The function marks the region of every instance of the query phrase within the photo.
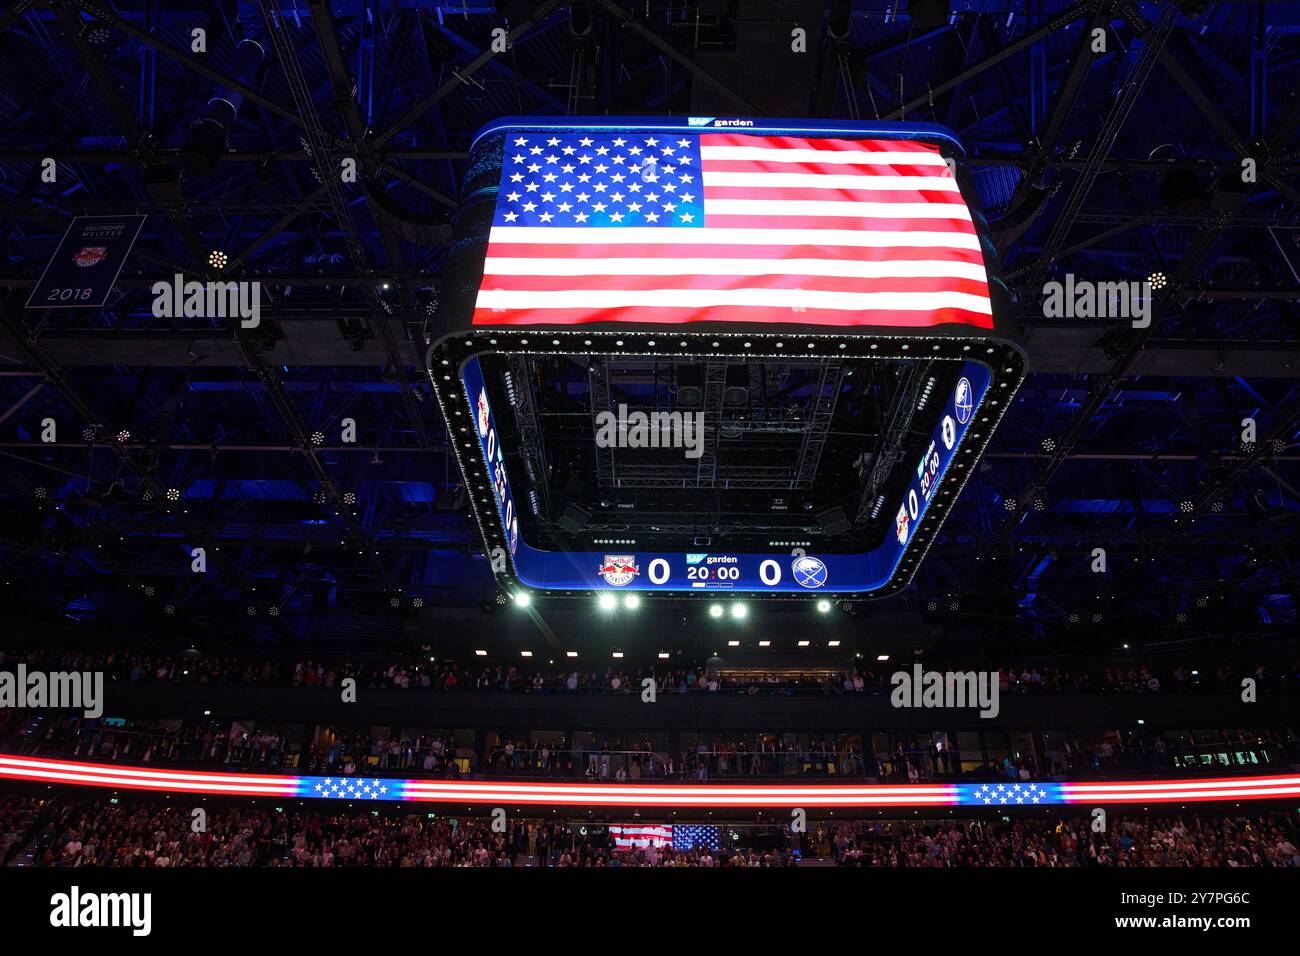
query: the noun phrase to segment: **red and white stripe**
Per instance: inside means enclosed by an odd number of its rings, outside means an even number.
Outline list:
[[[615,839],[615,845],[620,848],[643,848],[651,846],[662,847],[671,845],[673,837],[672,827],[667,825],[628,826],[612,825],[607,829]]]
[[[476,325],[574,324],[588,322],[680,323],[698,321],[913,327],[953,323],[992,328],[992,312],[985,266],[976,229],[957,185],[937,147],[908,141],[821,139],[723,134],[701,135],[703,228],[556,228],[493,226],[473,320]]]
[[[1289,798],[1300,797],[1300,776],[1279,775],[1188,780],[1155,780],[1072,784],[1062,784],[1061,788],[1065,801],[1073,803],[1095,802],[1102,803],[1193,802]]]
[[[296,778],[282,775],[253,775],[152,770],[144,768],[0,755],[0,778],[68,784],[117,789],[129,789],[162,792],[189,792],[203,794],[230,794],[256,796],[293,796],[297,793]]]

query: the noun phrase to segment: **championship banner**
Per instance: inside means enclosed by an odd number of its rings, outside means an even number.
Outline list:
[[[143,215],[87,216],[74,218],[27,302],[26,308],[98,308],[103,307],[147,217]]]

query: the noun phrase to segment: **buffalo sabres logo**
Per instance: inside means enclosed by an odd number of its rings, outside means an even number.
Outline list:
[[[598,569],[598,573],[609,584],[616,587],[624,586],[633,580],[639,572],[639,568],[635,563],[635,556],[615,556],[605,555],[603,565]]]

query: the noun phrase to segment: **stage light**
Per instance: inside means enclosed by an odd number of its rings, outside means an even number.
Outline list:
[[[487,656],[487,651],[483,649],[475,649],[475,655],[480,657]]]
[[[524,650],[520,652],[522,657],[526,658],[530,658],[533,656],[533,652],[528,650]]]
[[[713,618],[719,618],[723,616],[723,609],[721,605],[714,604],[709,607],[708,614]]]
[[[229,261],[227,254],[219,250],[215,250],[209,253],[208,262],[209,266],[215,269],[220,270],[225,268]]]
[[[1040,497],[1035,499],[1033,503],[1034,510],[1040,512],[1044,511],[1046,507],[1044,499]]]
[[[630,610],[634,610],[638,608],[640,604],[639,596],[633,594],[629,594],[624,597],[623,603],[625,608]]]
[[[659,659],[669,659],[671,655],[667,652],[661,652],[657,655]]]
[[[416,596],[412,601],[412,606],[417,609],[422,608],[424,603],[422,597]]]
[[[748,611],[747,606],[742,603],[737,603],[732,606],[731,611],[731,616],[735,619],[740,620],[746,618]]]
[[[566,651],[566,657],[572,658],[576,658],[578,656],[578,652],[574,651]]]
[[[352,505],[356,504],[357,498],[355,492],[344,492],[343,499],[343,503],[346,505]]]
[[[42,500],[47,498],[48,492],[45,487],[36,487],[33,492],[35,499]]]
[[[389,607],[396,608],[400,606],[400,599],[395,596],[390,598],[389,603]]]
[[[624,652],[612,652],[612,657],[616,659],[622,659],[624,656]]]
[[[246,609],[246,614],[251,617],[256,615],[256,607],[252,605],[248,605]]]
[[[1078,623],[1079,619],[1079,615],[1076,613],[1071,613],[1068,617],[1069,623],[1073,624]]]
[[[116,438],[119,443],[125,443],[130,440],[131,435],[130,431],[126,429],[122,429],[117,434]]]
[[[1148,281],[1153,289],[1159,290],[1165,287],[1167,283],[1167,278],[1163,272],[1157,271],[1150,274]]]
[[[832,605],[830,601],[823,599],[817,602],[816,608],[819,613],[825,614],[830,612],[832,608]]]
[[[1188,618],[1186,613],[1180,612],[1175,617],[1176,623],[1182,624],[1187,622]]]
[[[886,654],[881,654],[877,656],[876,660],[880,662],[886,662],[890,659],[890,655]]]
[[[82,433],[83,441],[92,442],[96,439],[96,428],[93,426],[88,426],[83,429]]]
[[[179,500],[181,496],[181,491],[177,488],[172,487],[167,489],[166,494],[167,500],[174,502]]]
[[[740,644],[740,640],[728,640],[728,647],[738,647]]]
[[[1004,499],[1003,504],[1004,510],[1010,513],[1017,511],[1018,504],[1017,499],[1009,497]]]
[[[1044,452],[1050,453],[1056,450],[1056,443],[1054,439],[1050,438],[1046,438],[1041,441],[1041,446]]]
[[[772,644],[770,640],[762,640],[758,642],[760,647],[768,647]]]
[[[1194,503],[1190,500],[1182,500],[1179,505],[1180,511],[1184,513],[1191,513],[1194,509]]]
[[[279,607],[274,605],[273,605],[268,608],[268,612],[269,616],[274,617],[278,617],[279,613]]]
[[[164,606],[164,613],[170,615],[175,613],[175,605],[169,604]]]
[[[797,643],[799,647],[806,647],[810,645],[810,640],[801,640]]]
[[[617,606],[617,599],[613,594],[603,593],[598,596],[598,606],[603,611],[611,611]]]
[[[310,440],[313,445],[321,445],[324,441],[324,434],[319,431],[313,431],[310,437]]]

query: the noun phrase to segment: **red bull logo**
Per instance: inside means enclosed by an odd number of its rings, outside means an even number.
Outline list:
[[[90,267],[95,265],[107,258],[107,247],[97,246],[92,246],[88,247],[82,247],[78,253],[72,259],[78,267]]]
[[[613,556],[605,555],[603,563],[597,573],[609,584],[616,587],[621,587],[631,582],[639,572],[639,568],[635,562],[635,556]]]
[[[896,517],[896,536],[899,544],[905,545],[907,541],[910,521],[908,512],[906,506],[901,506]]]

